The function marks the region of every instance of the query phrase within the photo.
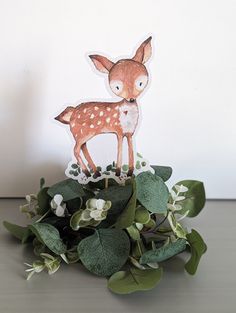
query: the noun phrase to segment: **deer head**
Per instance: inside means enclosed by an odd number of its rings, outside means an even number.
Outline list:
[[[140,45],[135,54],[133,58],[129,59],[121,59],[115,63],[111,61],[107,58],[103,56],[99,55],[89,55],[95,66],[100,72],[108,74],[109,85],[113,93],[122,98],[130,102],[134,102],[139,95],[144,90],[148,83],[148,72],[144,64],[148,61],[151,56],[152,49],[151,46],[151,36]]]

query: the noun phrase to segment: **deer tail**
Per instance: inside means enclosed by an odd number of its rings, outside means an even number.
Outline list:
[[[70,124],[70,120],[73,113],[75,109],[75,108],[70,106],[68,107],[61,113],[56,117],[55,116],[55,120],[57,120],[61,122],[62,123],[66,124]]]

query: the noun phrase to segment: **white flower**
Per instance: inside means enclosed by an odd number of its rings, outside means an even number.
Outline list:
[[[96,210],[91,210],[90,215],[94,220],[98,221],[102,220],[106,218],[106,215],[103,214],[103,210],[98,210],[98,209]]]
[[[59,194],[56,194],[53,199],[52,199],[50,204],[52,209],[57,216],[61,217],[65,216],[66,205],[67,204],[63,203],[63,196]]]
[[[105,219],[107,215],[107,211],[109,210],[111,206],[111,202],[110,201],[106,201],[102,199],[90,198],[92,199],[87,200],[86,205],[86,209],[82,212],[81,216],[81,220],[84,221],[88,221],[92,220],[92,219],[96,221],[100,221]]]

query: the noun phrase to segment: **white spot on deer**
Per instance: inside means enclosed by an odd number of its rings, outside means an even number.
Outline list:
[[[109,123],[110,122],[110,118],[108,118],[110,117],[106,118],[106,122]]]
[[[107,111],[111,111],[111,108],[109,107],[106,108]]]
[[[94,108],[96,112],[99,108],[97,106],[94,107]]]
[[[115,109],[118,110],[119,108],[119,106],[116,106]]]
[[[118,113],[114,113],[116,114],[113,114],[113,117],[117,117]]]
[[[138,116],[139,116],[138,112],[138,108],[136,104],[131,105],[131,104],[127,105],[124,105],[120,106],[119,110],[120,112],[119,119],[122,129],[124,133],[132,133],[135,131],[138,120]]]
[[[101,123],[100,119],[97,123],[97,125],[100,125]]]
[[[77,135],[79,134],[75,134],[75,137],[79,136]]]
[[[86,122],[85,122],[81,125],[85,126],[86,124]]]
[[[116,123],[115,121],[114,125],[118,125],[117,121]]]
[[[80,114],[78,114],[77,118],[79,119],[80,118]]]
[[[83,129],[81,127],[80,131],[82,135],[83,133]]]
[[[92,124],[91,123],[90,128],[94,128],[94,125]]]
[[[71,126],[72,128],[75,127],[75,123],[71,123]]]
[[[92,119],[96,116],[94,114],[91,114],[90,119]]]
[[[104,112],[102,111],[100,111],[99,116],[103,116],[104,114]]]
[[[87,109],[86,108],[82,111],[85,113],[86,113]]]

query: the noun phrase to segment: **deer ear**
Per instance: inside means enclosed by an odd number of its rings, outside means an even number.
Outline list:
[[[151,56],[152,52],[151,41],[152,37],[151,36],[143,42],[137,50],[135,55],[132,59],[138,62],[143,63],[143,64],[147,62]]]
[[[103,73],[109,73],[109,72],[111,68],[114,64],[114,63],[105,57],[100,55],[89,55],[90,59],[92,60],[94,64],[97,69],[98,70]]]

